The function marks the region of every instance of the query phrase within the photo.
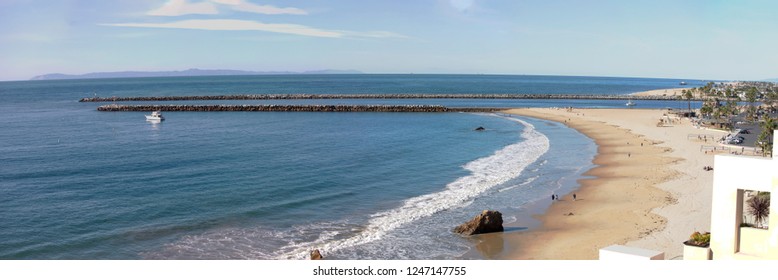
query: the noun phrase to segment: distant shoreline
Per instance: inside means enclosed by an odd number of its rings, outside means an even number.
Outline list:
[[[668,88],[666,89],[661,89],[632,93],[628,95],[636,98],[653,97],[659,96],[666,97],[671,99],[675,99],[682,95],[683,91],[690,88]],[[702,100],[702,97],[695,97],[691,100]]]
[[[292,71],[252,71],[238,70],[216,69],[198,69],[194,68],[180,71],[129,71],[107,72],[100,72],[81,74],[68,74],[54,73],[41,75],[33,77],[29,80],[59,80],[82,79],[100,79],[123,78],[144,78],[167,77],[189,77],[212,76],[237,76],[282,75],[324,75],[347,74],[364,74],[363,72],[355,70],[336,70],[330,69],[298,72]]]
[[[274,76],[297,75],[381,75],[404,76],[503,76],[526,77],[560,77],[583,78],[608,79],[632,79],[683,81],[683,79],[675,78],[649,77],[596,76],[576,75],[532,74],[488,73],[490,74],[466,73],[376,73],[365,72],[358,70],[347,70],[331,69],[304,71],[257,71],[222,69],[201,69],[194,68],[185,70],[159,71],[125,71],[103,72],[96,72],[81,74],[49,73],[35,76],[26,80],[15,80],[19,81],[61,80],[80,79],[103,79],[126,78],[156,78],[175,77],[244,76]],[[691,79],[687,81],[703,81],[699,79]]]
[[[631,99],[640,100],[651,100],[674,101],[675,97],[649,95],[647,96],[634,96],[617,94],[607,95],[569,94],[523,94],[519,93],[513,94],[412,94],[407,94],[251,94],[229,95],[201,95],[179,96],[163,96],[105,97],[91,97],[79,99],[79,102],[114,102],[137,101],[192,101],[215,100],[291,100],[314,99],[575,99],[598,100],[627,100]]]

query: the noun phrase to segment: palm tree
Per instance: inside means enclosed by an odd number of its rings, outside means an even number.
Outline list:
[[[710,117],[710,116],[714,109],[710,103],[710,102],[705,101],[700,109],[700,112],[703,117]]]
[[[778,90],[777,92],[775,88],[772,88],[771,91],[766,94],[765,97],[764,103],[773,106],[777,103],[778,103]]]
[[[757,96],[758,91],[756,87],[751,87],[746,91],[745,95],[746,99],[749,103],[749,106],[747,112],[748,113],[747,118],[749,121],[753,121],[755,118],[755,107],[754,103],[756,102]]]
[[[702,86],[702,91],[705,96],[709,96],[710,95],[713,88],[715,84],[714,82],[708,82],[703,88]]]
[[[755,220],[755,227],[761,225],[764,220],[769,216],[770,200],[770,192],[760,192],[755,196],[751,198],[747,201],[748,213],[754,216]]]
[[[727,112],[727,113],[729,116],[736,115],[739,113],[736,100],[731,99],[726,102]]]
[[[687,99],[688,105],[688,111],[691,112],[691,109],[690,102],[693,97],[692,91],[691,89],[689,90],[683,90],[682,92],[685,99]]]
[[[737,102],[731,99],[730,99],[725,103],[717,109],[721,111],[717,114],[725,119],[726,119],[725,127],[728,129],[732,129],[733,125],[732,120],[732,116],[738,114],[737,106]]]
[[[759,136],[758,135],[757,143],[762,150],[762,154],[766,156],[768,152],[772,158],[772,149],[773,145],[772,141],[773,137],[773,131],[778,128],[778,122],[774,119],[767,116],[762,124],[761,129],[762,130]]]

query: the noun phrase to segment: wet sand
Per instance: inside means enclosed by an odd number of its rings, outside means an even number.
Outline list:
[[[599,149],[594,161],[597,166],[585,174],[594,177],[580,180],[580,188],[574,192],[578,199],[573,200],[573,194],[567,194],[552,204],[545,213],[536,216],[542,225],[533,229],[480,236],[476,240],[481,243],[476,248],[487,258],[524,259],[597,259],[599,249],[614,244],[624,244],[665,252],[668,259],[677,258],[682,250],[681,244],[693,230],[706,230],[709,226],[711,173],[701,169],[703,165],[712,165],[712,156],[700,150],[702,144],[689,137],[689,133],[721,134],[720,132],[700,131],[688,124],[679,123],[656,127],[657,120],[664,114],[662,110],[599,109],[512,109],[508,113],[551,120],[566,124],[595,140]]]

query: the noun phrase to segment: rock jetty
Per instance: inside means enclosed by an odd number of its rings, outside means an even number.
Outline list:
[[[323,256],[318,249],[314,249],[316,250],[311,251],[310,255],[310,259],[313,260],[322,260],[323,258]]]
[[[195,111],[204,112],[227,111],[245,111],[268,112],[415,112],[426,113],[449,112],[491,112],[505,110],[500,108],[451,108],[435,105],[120,105],[112,104],[97,107],[97,111],[185,111],[190,112]]]
[[[503,224],[502,215],[499,211],[485,210],[483,212],[468,222],[456,227],[454,230],[456,233],[468,235],[496,232],[500,232],[504,231]]]
[[[97,97],[83,98],[78,101],[83,102],[110,102],[133,101],[190,101],[213,100],[290,100],[313,99],[577,99],[600,100],[676,100],[676,98],[671,96],[641,96],[619,95],[581,95],[559,94],[243,94],[239,95],[217,95],[173,96],[147,96],[125,97]]]

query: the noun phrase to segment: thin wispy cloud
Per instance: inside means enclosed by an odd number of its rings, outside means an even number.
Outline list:
[[[105,26],[145,28],[187,29],[198,30],[225,31],[260,31],[313,37],[336,38],[408,38],[403,35],[386,31],[369,31],[365,32],[341,30],[329,30],[304,25],[288,23],[266,23],[257,21],[238,19],[220,18],[222,19],[192,19],[167,22],[159,22],[147,23],[141,22],[119,23],[111,23],[99,24]],[[307,11],[297,8],[281,8],[269,5],[257,5],[244,0],[211,0],[195,3],[190,0],[170,0],[161,7],[148,12],[147,15],[173,17],[192,14],[207,15],[219,14],[219,8],[228,8],[232,10],[246,12],[271,15],[287,14],[298,15],[307,15]]]
[[[409,37],[404,35],[392,32],[384,31],[369,31],[365,32],[355,31],[338,31],[347,37],[352,37],[375,38],[391,38],[408,39]]]
[[[213,0],[201,2],[190,2],[187,0],[170,0],[158,8],[145,13],[148,15],[157,16],[179,16],[195,14],[205,15],[220,14],[219,8],[227,8],[236,11],[261,14],[276,15],[282,14],[301,15],[306,15],[309,13],[301,8],[288,7],[282,8],[269,5],[260,5],[251,3],[245,0]]]
[[[253,4],[244,0],[212,0],[212,2],[228,6],[233,10],[253,13],[273,15],[283,14],[302,15],[306,15],[309,13],[302,9],[292,7],[282,8],[277,7],[270,5],[261,5]]]
[[[214,4],[210,2],[191,3],[186,0],[170,0],[163,5],[159,8],[150,11],[146,13],[147,15],[158,16],[179,16],[193,14],[218,14],[218,10]]]
[[[227,19],[202,19],[200,20],[187,20],[164,23],[128,23],[102,24],[106,26],[128,27],[151,28],[193,29],[200,30],[237,31],[261,31],[290,34],[306,36],[334,38],[344,37],[343,32],[319,29],[303,25],[291,24],[271,24],[255,21]]]

